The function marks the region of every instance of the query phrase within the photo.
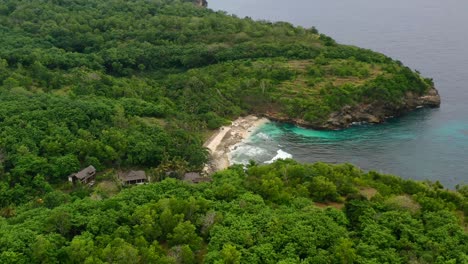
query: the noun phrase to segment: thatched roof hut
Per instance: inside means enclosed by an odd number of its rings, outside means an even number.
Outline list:
[[[82,183],[88,183],[94,180],[96,175],[96,171],[95,167],[91,165],[84,169],[76,173],[74,173],[68,176],[69,181],[75,183],[78,181],[79,181]]]
[[[146,183],[148,180],[145,172],[140,170],[141,171],[131,171],[124,173],[119,173],[119,179],[122,183],[123,185],[140,184]]]

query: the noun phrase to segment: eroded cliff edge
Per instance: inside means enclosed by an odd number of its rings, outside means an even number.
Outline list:
[[[356,123],[369,123],[376,124],[381,123],[390,118],[402,116],[410,112],[420,108],[439,108],[441,104],[441,98],[437,89],[432,86],[424,95],[418,95],[412,92],[407,92],[402,100],[398,103],[390,103],[382,101],[378,101],[370,103],[363,103],[351,106],[347,105],[340,110],[332,113],[329,116],[325,121],[309,122],[302,119],[294,118],[289,118],[273,112],[265,113],[262,115],[274,121],[289,123],[309,128],[325,130],[334,130],[347,128]]]

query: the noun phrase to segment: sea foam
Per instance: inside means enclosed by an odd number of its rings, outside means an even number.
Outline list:
[[[277,155],[272,159],[269,161],[263,162],[266,164],[270,164],[278,160],[283,159],[289,159],[294,157],[291,154],[284,151],[280,149],[280,150],[277,151]]]
[[[268,151],[267,150],[257,146],[247,145],[249,144],[243,144],[245,145],[240,145],[234,150],[230,153],[230,155],[229,159],[232,165],[233,164],[248,164],[250,160],[257,158],[255,157],[263,156],[267,155]]]
[[[271,140],[271,137],[266,134],[262,132],[259,133],[255,135],[258,139],[266,140],[264,141],[268,140]]]

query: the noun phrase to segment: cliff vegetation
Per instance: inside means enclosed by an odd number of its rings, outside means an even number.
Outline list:
[[[205,1],[156,0],[28,0],[3,0],[0,7],[0,263],[394,263],[467,263],[466,190],[462,185],[455,191],[445,191],[439,184],[414,182],[372,172],[365,173],[349,165],[334,166],[322,164],[304,165],[285,160],[266,167],[251,165],[246,172],[238,166],[215,174],[212,183],[191,185],[168,178],[167,171],[200,171],[209,156],[203,145],[207,133],[241,115],[254,114],[324,129],[344,128],[358,121],[379,122],[422,106],[439,106],[440,100],[432,82],[398,62],[376,52],[340,44],[313,28],[304,28],[281,22],[254,21],[203,8]],[[159,182],[122,191],[112,183],[115,170],[142,169]],[[66,184],[67,175],[90,165],[97,167],[99,184],[94,187]]]

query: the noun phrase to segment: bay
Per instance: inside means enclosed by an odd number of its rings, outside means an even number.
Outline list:
[[[271,123],[266,125],[254,134],[251,139],[233,153],[233,162],[244,162],[249,159],[264,162],[288,153],[298,160],[304,162],[322,161],[336,163],[350,162],[364,169],[394,174],[413,179],[439,181],[451,189],[457,184],[468,184],[468,30],[467,1],[459,0],[402,0],[386,1],[364,0],[347,1],[333,0],[324,1],[314,0],[256,0],[214,0],[209,2],[209,7],[215,10],[222,10],[240,17],[248,16],[253,18],[274,21],[285,21],[308,28],[314,26],[321,32],[331,36],[340,43],[349,44],[372,49],[399,60],[413,69],[420,71],[424,76],[433,78],[442,98],[442,105],[440,109],[424,109],[380,125],[367,125],[355,127],[341,131],[316,131],[283,124]]]

